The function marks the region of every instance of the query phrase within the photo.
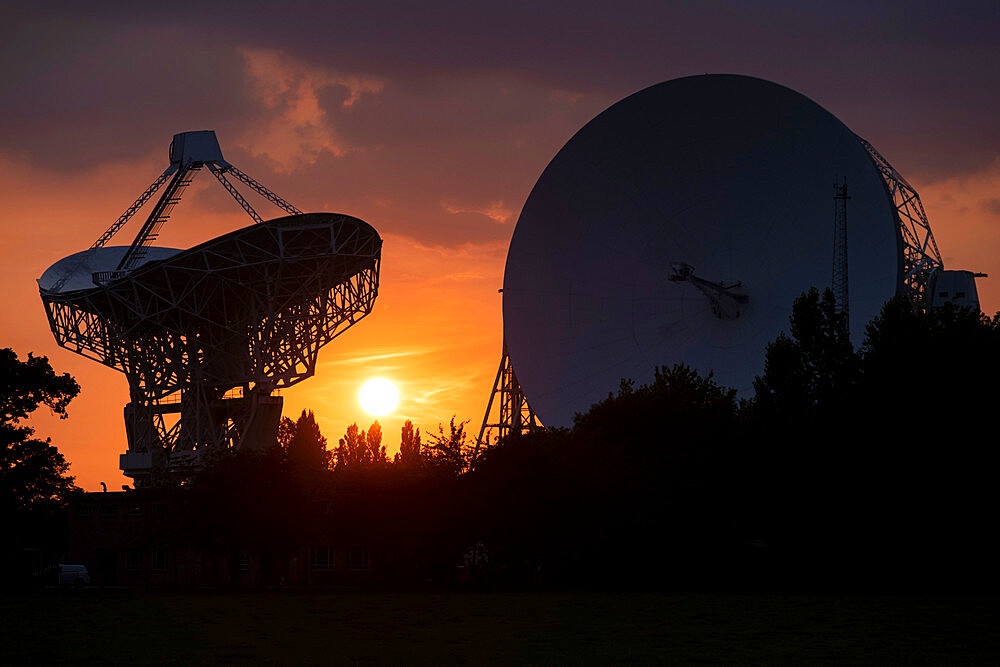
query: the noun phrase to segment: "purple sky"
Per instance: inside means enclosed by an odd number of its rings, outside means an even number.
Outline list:
[[[48,167],[74,167],[98,154],[103,159],[128,158],[159,145],[164,134],[211,119],[215,126],[240,128],[260,114],[261,101],[248,95],[243,48],[275,50],[314,67],[386,81],[387,99],[368,100],[337,123],[347,139],[361,146],[410,144],[406,151],[420,151],[418,138],[433,132],[440,141],[462,147],[478,136],[482,149],[505,128],[531,127],[545,112],[530,104],[529,89],[562,90],[591,101],[584,118],[630,92],[663,80],[703,72],[740,72],[774,80],[810,96],[906,166],[907,173],[923,179],[975,168],[994,160],[1000,148],[1000,128],[991,116],[1000,101],[1000,2],[973,3],[675,3],[377,3],[240,2],[238,13],[225,4],[163,5],[157,9],[120,8],[124,3],[68,3],[61,9],[11,11],[2,28],[3,106],[0,151],[26,153]],[[323,108],[336,114],[344,94],[334,86],[321,97]],[[519,103],[497,106],[496,92],[506,86]]]

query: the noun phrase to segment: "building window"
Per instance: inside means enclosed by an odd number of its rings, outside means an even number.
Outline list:
[[[965,297],[965,293],[960,291],[955,293],[955,298],[960,299]]]
[[[333,568],[333,550],[329,547],[315,547],[311,549],[311,557],[310,561],[311,569],[316,570],[328,570]]]
[[[141,505],[129,505],[126,511],[127,516],[142,516],[142,509]]]
[[[163,547],[153,549],[152,554],[152,570],[157,571],[166,571],[168,567],[168,548]]]
[[[125,569],[129,572],[139,572],[142,568],[142,552],[139,550],[128,550],[126,554],[126,562]]]
[[[112,505],[107,504],[102,506],[101,511],[101,516],[106,517],[113,517],[117,516],[117,505]]]
[[[247,550],[241,550],[238,555],[237,566],[239,571],[249,571],[249,554]]]
[[[361,548],[353,548],[348,551],[347,564],[346,563],[347,569],[356,570],[368,570],[370,567],[369,549]]]
[[[93,510],[92,506],[88,505],[79,505],[76,510],[76,517],[88,517],[92,516]]]
[[[949,293],[946,291],[942,291],[944,292],[939,292],[939,297],[943,298],[947,298]]]

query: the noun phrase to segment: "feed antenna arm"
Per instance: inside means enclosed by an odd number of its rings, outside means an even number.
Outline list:
[[[223,173],[230,172],[239,180],[276,206],[282,209],[291,215],[301,214],[301,211],[273,192],[231,164],[223,162]]]
[[[111,278],[119,277],[120,272],[126,272],[139,264],[145,257],[148,247],[158,236],[159,231],[162,226],[169,218],[173,208],[180,200],[184,191],[201,167],[201,163],[191,163],[180,167],[157,202],[149,216],[118,265]]]
[[[214,163],[208,163],[209,170],[237,202],[257,224],[264,222],[262,218],[253,208],[251,204],[247,201],[224,175],[224,171],[219,169]]]
[[[689,282],[708,299],[712,310],[717,318],[731,320],[740,317],[749,301],[749,296],[739,280],[731,283],[709,281],[694,274],[695,268],[683,262],[670,262],[671,273],[667,279],[673,282]]]
[[[171,164],[164,171],[89,248],[90,251],[103,247],[159,189],[178,168],[177,164]],[[83,264],[90,253],[88,252],[66,269],[64,273],[49,290],[53,292],[58,292],[66,282]]]
[[[225,176],[226,172],[231,173],[263,197],[291,215],[301,214],[301,211],[251,177],[224,160],[211,160],[203,162],[193,161],[182,165],[123,258],[112,277],[118,277],[119,272],[128,271],[140,263],[145,256],[147,247],[156,239],[159,230],[169,217],[171,210],[180,200],[184,190],[204,164],[243,209],[258,224],[264,220]]]
[[[150,214],[115,269],[93,274],[95,282],[102,283],[122,277],[143,262],[150,246],[154,243],[163,224],[167,221],[174,206],[180,202],[183,192],[202,168],[206,167],[257,225],[265,221],[226,176],[227,172],[279,208],[291,215],[302,214],[299,209],[251,177],[223,159],[214,133],[210,130],[176,134],[170,148],[170,165],[94,243],[89,250],[103,247],[165,183],[170,182],[157,201]],[[86,263],[90,253],[85,253],[64,272],[48,291],[57,293]]]

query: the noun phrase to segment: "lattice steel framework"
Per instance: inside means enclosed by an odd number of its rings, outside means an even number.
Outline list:
[[[887,191],[894,205],[902,242],[902,272],[901,289],[916,307],[924,310],[927,306],[926,291],[929,278],[934,271],[943,269],[943,262],[918,193],[869,142],[859,136],[858,140],[867,151],[881,175]]]
[[[273,439],[281,411],[281,398],[271,393],[314,375],[319,349],[372,311],[377,294],[382,240],[374,229],[356,217],[327,213],[304,214],[222,160],[174,162],[90,249],[101,248],[166,180],[172,180],[116,269],[93,274],[93,288],[60,291],[82,262],[73,263],[51,287],[39,290],[57,344],[124,373],[129,381],[131,402],[124,408],[129,450],[121,458],[123,471],[141,485],[158,473],[187,473],[204,456],[231,448],[260,446]],[[161,260],[142,263],[143,255],[192,176],[205,164],[257,223]],[[293,215],[264,222],[224,177],[232,174]]]
[[[175,453],[246,445],[251,422],[273,390],[293,385],[315,374],[318,350],[371,311],[377,295],[381,240],[368,224],[344,215],[308,214],[268,221],[209,241],[165,260],[144,264],[128,274],[86,290],[42,294],[52,331],[61,346],[123,372],[129,380],[131,402],[126,410],[130,454],[139,474],[146,465],[165,465]],[[169,427],[165,416],[180,412],[180,420]],[[240,397],[225,396],[235,388]]]
[[[530,406],[519,385],[505,343],[501,360],[473,454],[473,461],[489,443],[484,438],[488,440],[493,428],[497,429],[497,440],[501,441],[513,434],[518,435],[544,428]],[[489,423],[494,402],[499,396],[499,417],[497,422]]]
[[[850,198],[846,181],[842,184],[834,183],[834,199],[835,203],[832,275],[832,288],[835,298],[837,312],[844,314],[845,318],[849,318],[849,293],[847,207],[847,202]]]

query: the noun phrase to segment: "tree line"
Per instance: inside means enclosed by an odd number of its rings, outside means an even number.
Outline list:
[[[364,468],[383,468],[390,465],[403,468],[429,467],[457,474],[467,470],[473,446],[465,429],[467,420],[457,424],[452,416],[447,433],[439,423],[438,434],[432,434],[426,443],[422,442],[420,428],[415,428],[411,420],[406,420],[401,429],[399,449],[390,460],[382,440],[382,427],[376,419],[367,431],[360,430],[357,423],[350,425],[336,447],[331,449],[326,438],[322,434],[311,410],[304,410],[296,421],[284,416],[279,424],[276,446],[278,454],[287,458],[289,464],[300,471],[322,472],[352,470]]]
[[[310,410],[281,422],[276,443],[265,451],[236,453],[203,469],[178,496],[176,539],[221,552],[246,547],[277,561],[297,545],[321,538],[363,542],[391,557],[378,574],[387,585],[430,580],[444,585],[460,576],[482,587],[837,587],[862,589],[997,588],[995,531],[997,452],[992,417],[1000,389],[1000,317],[949,307],[921,313],[902,298],[887,302],[856,349],[830,292],[808,291],[794,302],[788,330],[767,346],[764,369],[747,398],[684,365],[657,369],[651,382],[639,385],[627,379],[604,400],[577,415],[571,428],[543,430],[492,444],[473,462],[465,422],[452,421],[428,437],[408,421],[401,430],[399,452],[390,460],[378,421],[364,431],[353,423],[334,446],[327,442]]]

